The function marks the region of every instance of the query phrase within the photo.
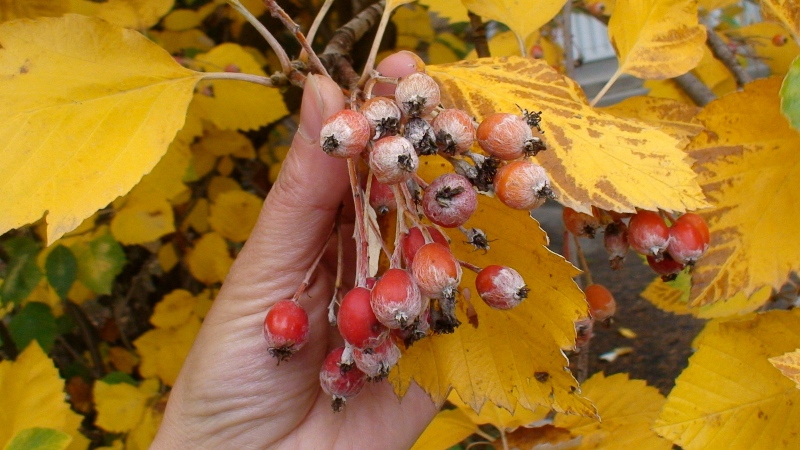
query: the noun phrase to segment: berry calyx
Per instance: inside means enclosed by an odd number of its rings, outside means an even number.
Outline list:
[[[372,290],[370,299],[372,308],[378,320],[386,326],[392,329],[407,327],[420,315],[424,308],[422,297],[418,287],[410,273],[405,270],[396,268],[390,268],[377,280]]]
[[[410,141],[418,155],[431,155],[436,154],[438,149],[435,136],[434,131],[430,124],[426,120],[419,117],[412,117],[406,124],[404,130],[404,137]]]
[[[371,136],[370,125],[367,119],[361,114],[355,111],[349,110],[340,110],[329,117],[323,124],[320,133],[320,145],[325,152],[332,156],[344,158],[356,156],[365,150]]]
[[[494,186],[498,199],[507,206],[515,209],[530,210],[540,207],[549,198],[554,198],[549,179],[544,168],[537,164],[530,161],[523,160],[521,161],[514,161],[498,169],[494,179]]]
[[[525,118],[515,114],[507,113],[493,113],[485,118],[477,128],[476,137],[481,148],[490,155],[503,160],[514,160],[527,155],[533,156],[546,148],[540,136],[536,136]]]
[[[360,112],[366,118],[369,123],[372,134],[372,139],[376,140],[382,137],[387,136],[396,135],[399,129],[402,113],[396,103],[388,97],[379,96],[367,100],[362,106]]]
[[[516,306],[520,303],[527,297],[530,290],[525,283],[521,275],[515,270],[509,267],[497,265],[489,265],[482,269],[478,274],[476,278],[476,288],[479,295],[486,304],[495,309],[506,310],[510,309]]]
[[[416,254],[411,269],[413,275],[422,294],[430,298],[450,298],[454,299],[462,274],[461,266],[451,252],[449,246],[433,242],[422,246]]]
[[[649,211],[640,211],[631,218],[628,227],[628,241],[631,247],[636,251],[641,254],[654,257],[655,260],[660,260],[666,250],[669,243],[669,229],[664,220],[657,212]]]
[[[597,229],[601,227],[601,221],[595,216],[580,212],[568,207],[564,207],[562,211],[562,219],[567,230],[572,234],[578,237],[583,237],[594,238]]]
[[[278,360],[278,364],[288,359],[305,345],[308,340],[310,331],[308,316],[304,308],[292,299],[284,299],[273,305],[267,313],[264,323],[264,334],[269,346],[269,353]]]
[[[349,291],[342,299],[337,318],[337,327],[342,337],[353,346],[362,349],[371,349],[381,344],[387,336],[389,331],[377,318],[371,307],[369,290],[362,287],[356,287]]]
[[[604,234],[604,246],[609,256],[609,263],[612,270],[618,270],[622,268],[624,259],[630,246],[628,242],[628,227],[621,220],[610,223],[605,227]]]
[[[585,288],[584,292],[587,300],[592,318],[600,322],[604,322],[613,317],[616,312],[616,302],[611,292],[605,286],[598,284],[591,284]]]
[[[454,173],[446,173],[436,178],[425,190],[422,204],[424,212],[430,221],[438,225],[449,228],[457,227],[465,223],[477,208],[477,195],[469,180],[464,176]]]
[[[395,90],[395,101],[403,113],[410,117],[416,117],[428,115],[438,106],[440,99],[440,88],[434,79],[428,75],[422,72],[415,72],[404,77],[399,81]]]
[[[378,181],[388,185],[394,185],[408,180],[417,169],[419,164],[419,160],[412,143],[405,138],[400,136],[387,136],[375,142],[369,156],[369,165]]]
[[[362,390],[366,382],[366,376],[361,370],[356,367],[348,367],[346,371],[341,365],[342,356],[345,349],[344,347],[339,347],[330,352],[326,357],[320,371],[320,384],[324,392],[332,397],[332,401],[331,405],[334,412],[340,412],[344,407],[347,399],[355,396]]]

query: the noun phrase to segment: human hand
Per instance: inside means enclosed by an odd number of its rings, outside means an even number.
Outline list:
[[[325,155],[319,147],[319,133],[323,120],[345,106],[340,88],[332,80],[319,76],[308,76],[303,96],[299,128],[278,180],[268,195],[256,226],[233,266],[186,359],[170,396],[164,418],[152,448],[409,448],[436,413],[436,406],[420,388],[413,384],[402,400],[398,400],[388,382],[369,383],[357,397],[348,400],[345,410],[335,414],[331,409],[331,398],[320,389],[319,371],[327,352],[343,344],[338,331],[327,323],[327,308],[332,295],[336,261],[323,261],[300,301],[308,313],[311,331],[309,342],[287,362],[277,365],[262,334],[263,321],[269,307],[282,299],[291,298],[320,251],[326,245],[339,205],[351,198],[345,161]],[[377,69],[386,76],[402,76],[416,70],[416,58],[409,53],[401,52],[386,59]]]

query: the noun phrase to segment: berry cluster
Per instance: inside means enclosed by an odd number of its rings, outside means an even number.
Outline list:
[[[675,219],[669,218],[670,226],[661,213],[643,210],[631,215],[624,215],[595,209],[593,215],[581,213],[565,206],[562,216],[566,229],[575,236],[593,238],[598,229],[604,228],[604,244],[609,256],[610,266],[615,270],[620,269],[624,258],[629,248],[646,257],[649,266],[666,281],[672,280],[687,266],[693,266],[708,248],[710,240],[709,230],[704,218],[694,213],[686,213]],[[626,225],[624,218],[629,218]]]
[[[546,149],[538,113],[521,110],[521,114],[492,113],[479,124],[463,110],[442,108],[438,83],[422,71],[397,79],[375,76],[351,100],[350,109],[339,111],[327,119],[321,129],[320,146],[327,155],[347,159],[356,207],[356,248],[359,255],[355,287],[342,296],[336,294],[329,310],[345,345],[328,354],[319,376],[323,390],[333,397],[333,410],[341,410],[346,399],[357,394],[367,381],[384,379],[401,355],[398,342],[407,346],[430,334],[453,332],[460,322],[455,313],[463,267],[477,272],[475,291],[489,307],[506,310],[514,307],[526,298],[529,290],[521,275],[511,267],[492,265],[480,268],[455,257],[440,227],[460,229],[474,248],[488,251],[490,241],[480,229],[464,227],[477,208],[478,193],[493,193],[504,204],[515,209],[532,210],[554,196],[546,171],[528,158]],[[284,300],[269,309],[264,327],[271,354],[281,361],[287,359],[308,340],[308,318],[296,300]],[[369,206],[379,215],[396,213],[397,229],[392,246],[382,243],[389,267],[376,277],[369,277],[367,229],[379,230]],[[454,168],[428,183],[416,174],[421,158],[442,157]],[[371,97],[372,86],[378,82],[396,83],[395,96]]]

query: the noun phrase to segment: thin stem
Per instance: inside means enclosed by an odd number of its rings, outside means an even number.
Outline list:
[[[317,256],[307,271],[302,282],[301,282],[292,298],[293,301],[298,302],[300,298],[303,294],[310,284],[310,281],[318,265],[322,258],[325,253],[327,247],[327,243],[335,231],[335,227],[334,225],[326,238],[325,243],[322,247]]]
[[[364,84],[372,72],[383,35],[384,35],[389,20],[391,16],[392,10],[388,9],[384,9],[376,34],[375,38],[361,76],[359,80],[358,85]]]
[[[470,11],[468,14],[470,21],[470,25],[472,29],[472,42],[475,48],[477,56],[480,58],[490,57],[491,56],[486,33],[486,27],[480,16]]]
[[[476,273],[479,273],[482,269],[482,268],[469,262],[458,259],[458,262],[461,267],[468,269]]]
[[[306,40],[311,43],[313,43],[316,34],[321,24],[330,8],[333,3],[333,0],[325,0],[320,10],[314,20],[310,28],[306,34]],[[303,49],[300,54],[300,59],[304,59],[307,55],[306,49]]]
[[[573,40],[571,24],[572,5],[572,1],[567,1],[564,5],[561,14],[561,27],[563,38],[565,53],[565,67],[567,76],[574,79],[575,62],[572,50],[573,46]]]
[[[590,103],[590,106],[594,107],[603,97],[622,74],[621,70],[617,69],[617,70],[603,87],[601,90]]]
[[[573,235],[573,239],[576,247],[576,251],[582,270],[583,270],[586,283],[586,286],[593,284],[593,282],[590,269],[584,253],[578,239],[578,237]]]
[[[714,100],[716,96],[699,78],[690,72],[686,73],[672,79],[691,99],[697,106],[704,106]]]
[[[514,32],[519,48],[520,54],[520,56],[524,57],[527,56],[527,52],[525,47],[525,43],[523,39],[518,33]]]
[[[341,224],[341,212],[343,208],[341,204],[334,223],[334,227],[337,238],[337,266],[334,290],[331,301],[328,307],[328,318],[329,322],[332,326],[335,325],[337,320],[335,312],[335,307],[338,303],[340,291],[341,293],[344,266],[343,239]]]
[[[283,48],[277,40],[255,16],[241,4],[240,0],[228,0],[228,3],[244,16],[249,23],[261,34],[275,53],[280,62],[283,73],[288,74],[293,70],[290,58],[288,56]]]
[[[405,199],[400,189],[397,185],[391,185],[390,187],[393,193],[397,207],[395,237],[394,241],[395,243],[394,251],[390,258],[390,267],[395,268],[400,266],[402,246],[400,244],[402,234],[408,230],[403,219],[408,212],[406,208]]]
[[[308,64],[311,71],[325,76],[330,77],[325,68],[301,31],[299,25],[279,6],[275,0],[264,0],[265,4],[270,11],[272,16],[279,19],[289,31],[293,33],[296,39],[300,44],[303,50],[307,52],[309,60]]]
[[[498,428],[500,432],[500,436],[503,448],[503,450],[509,450],[509,447],[507,438],[504,427],[500,426],[502,427],[498,427]]]
[[[354,231],[356,243],[357,258],[356,263],[356,286],[364,286],[368,277],[369,265],[369,253],[367,237],[367,230],[364,215],[364,198],[358,180],[356,161],[352,158],[348,158],[347,162],[352,194],[356,213],[356,225]]]
[[[270,87],[274,87],[272,80],[268,77],[244,73],[234,72],[210,72],[202,74],[202,80],[234,80],[245,81]]]

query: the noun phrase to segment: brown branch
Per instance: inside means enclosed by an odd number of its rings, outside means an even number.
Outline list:
[[[731,51],[727,44],[714,30],[707,26],[705,26],[707,34],[707,45],[710,49],[715,57],[723,63],[733,74],[737,82],[737,86],[741,88],[746,84],[752,81],[752,77],[750,75],[738,61],[735,54]]]
[[[564,44],[565,68],[567,76],[573,79],[575,68],[575,61],[572,50],[573,44],[573,40],[571,23],[572,7],[572,1],[567,1],[562,9],[561,16],[562,28]]]
[[[689,72],[674,78],[673,79],[678,85],[692,100],[697,106],[704,106],[712,101],[716,99],[716,95],[701,81],[696,76]]]
[[[480,16],[470,11],[468,14],[472,31],[471,38],[477,54],[481,58],[491,56],[486,34],[486,27]]]
[[[363,10],[336,31],[331,38],[328,44],[320,56],[321,63],[332,72],[337,82],[349,88],[355,86],[360,78],[352,66],[350,54],[355,43],[360,40],[363,36],[379,22],[385,8],[385,0],[381,0]]]
[[[264,2],[273,17],[278,18],[283,24],[295,37],[303,49],[307,52],[309,60],[308,65],[310,70],[315,73],[329,76],[326,70],[301,31],[299,25],[279,6],[275,0],[264,0]]]

